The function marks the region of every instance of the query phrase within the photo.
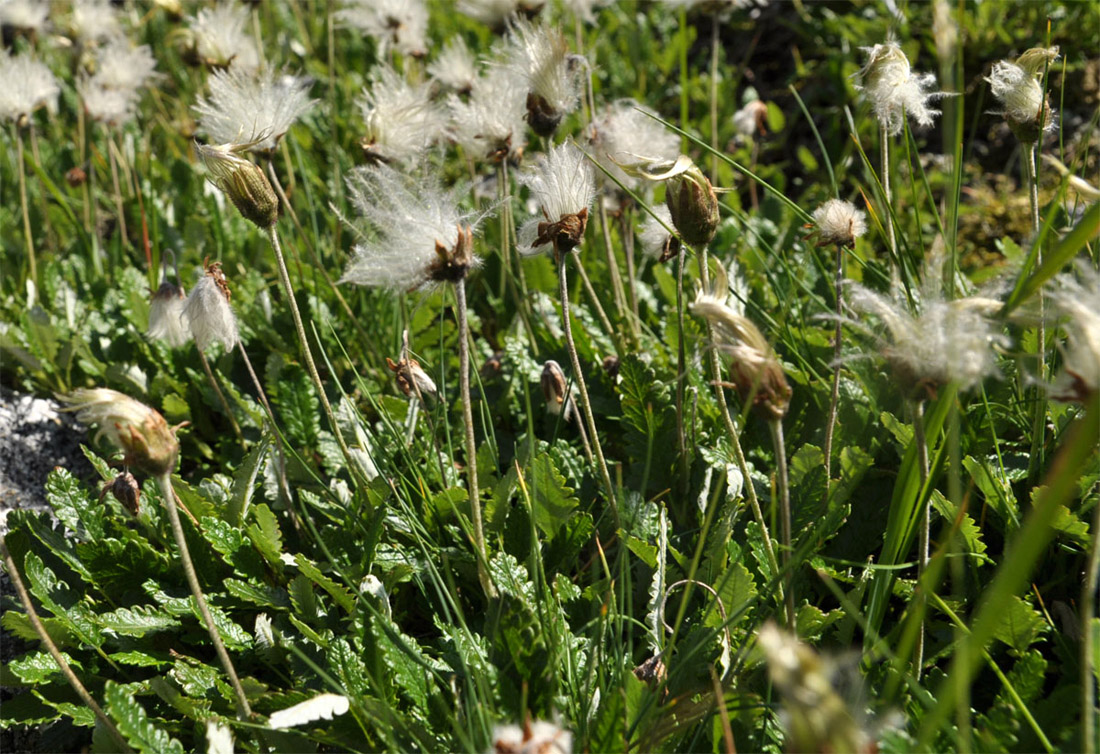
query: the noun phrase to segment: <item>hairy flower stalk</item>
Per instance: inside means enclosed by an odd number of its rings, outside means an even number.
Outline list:
[[[781,425],[776,429],[772,422],[780,423],[790,398],[790,389],[770,347],[757,328],[729,303],[729,285],[725,271],[719,264],[717,278],[711,288],[705,251],[699,257],[702,285],[691,311],[707,321],[715,347],[711,349],[711,371],[716,394],[731,440],[736,462],[744,480],[745,493],[761,530],[770,565],[777,574],[780,570],[762,510],[757,499],[745,457],[739,441],[739,433],[730,414],[723,390],[728,385],[738,392],[746,406],[753,405],[769,421],[776,447],[777,465],[781,473],[776,475],[780,502],[787,499],[783,528],[786,533],[782,538],[785,575],[779,597],[784,600],[786,623],[794,627],[795,615],[789,563],[790,554],[789,497],[786,492],[787,475]],[[732,385],[723,381],[719,361],[719,351],[731,357],[731,373]]]
[[[281,283],[291,309],[292,318],[308,371],[349,471],[354,476],[360,467],[355,461],[344,438],[314,362],[282,250],[277,230],[279,200],[262,169],[239,154],[252,144],[211,146],[197,145],[196,149],[210,172],[212,182],[226,194],[244,217],[265,232],[275,254]]]
[[[238,676],[211,615],[192,562],[179,516],[171,479],[179,451],[179,446],[173,429],[169,427],[161,414],[149,407],[123,394],[109,389],[78,389],[63,398],[76,412],[79,421],[100,426],[97,436],[105,434],[124,454],[124,463],[157,478],[188,584],[222,665],[236,694],[239,717],[244,720],[250,718],[251,710]]]
[[[455,295],[459,343],[460,385],[465,433],[467,482],[480,582],[487,598],[497,593],[488,575],[488,554],[484,534],[477,471],[477,449],[469,377],[469,342],[471,335],[467,318],[466,276],[481,263],[474,251],[473,232],[480,218],[458,211],[455,192],[444,192],[433,180],[414,181],[385,164],[354,170],[347,182],[353,201],[376,237],[364,240],[355,247],[354,256],[341,281],[367,286],[388,288],[399,293],[435,284],[450,283]],[[404,379],[416,388],[416,375],[409,369]],[[400,362],[394,365],[399,378],[403,375]]]
[[[593,451],[607,498],[617,526],[619,521],[618,503],[592,411],[586,384],[572,333],[567,274],[567,257],[582,243],[588,219],[588,212],[595,195],[595,187],[592,169],[583,152],[571,142],[552,149],[521,177],[521,182],[529,188],[543,215],[544,220],[533,219],[524,224],[519,233],[521,248],[528,255],[552,250],[557,267],[563,331]]]
[[[819,207],[813,214],[818,245],[834,245],[836,249],[835,278],[834,285],[836,318],[834,336],[833,376],[829,410],[827,415],[824,448],[825,475],[828,495],[828,486],[831,482],[831,468],[832,450],[838,406],[841,367],[843,298],[844,260],[844,249],[853,247],[855,239],[866,233],[865,213],[856,209],[850,202],[832,198]]]

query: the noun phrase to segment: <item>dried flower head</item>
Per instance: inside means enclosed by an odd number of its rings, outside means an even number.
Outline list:
[[[874,738],[860,726],[848,705],[833,686],[834,666],[792,635],[781,630],[770,620],[757,633],[758,644],[765,652],[770,678],[783,697],[786,734],[785,748],[790,751],[841,751],[868,754],[876,750]]]
[[[816,209],[813,213],[815,232],[820,245],[834,245],[851,246],[855,240],[866,233],[865,213],[857,208],[850,202],[837,199],[830,199]]]
[[[709,180],[690,158],[682,155],[673,160],[649,160],[623,166],[626,171],[650,181],[666,183],[666,204],[674,226],[683,242],[696,247],[706,247],[716,232],[720,218],[716,192]]]
[[[986,78],[994,95],[1004,108],[1003,114],[1010,127],[1022,142],[1035,143],[1043,133],[1054,128],[1053,113],[1042,90],[1040,82],[1048,66],[1058,58],[1058,47],[1047,48],[1033,48],[1026,51],[1014,62],[1005,60],[995,63],[990,76]]]
[[[178,347],[188,342],[191,336],[185,313],[186,296],[183,288],[164,279],[150,301],[149,320],[147,334],[148,338],[164,340],[170,347]]]
[[[347,26],[360,30],[375,40],[378,49],[376,54],[383,59],[391,48],[403,55],[421,58],[427,51],[426,41],[429,13],[424,0],[343,0],[342,7],[336,14],[337,19]]]
[[[261,71],[244,70],[235,67],[214,72],[209,81],[210,98],[201,97],[194,107],[200,121],[200,130],[216,143],[241,145],[246,143],[253,152],[269,152],[275,149],[279,141],[295,121],[313,106],[314,101],[309,99],[309,80],[265,69]]]
[[[260,167],[238,154],[249,148],[251,144],[231,145],[206,145],[196,144],[196,149],[208,171],[211,182],[227,195],[244,218],[265,230],[271,228],[278,219],[278,199],[269,181]]]
[[[949,95],[932,91],[936,83],[934,74],[917,74],[912,71],[909,60],[896,42],[891,40],[883,44],[860,48],[869,55],[866,64],[858,74],[860,85],[856,88],[863,91],[872,104],[876,118],[890,136],[897,135],[903,130],[906,114],[922,126],[931,126],[940,111],[929,108],[929,103]]]
[[[759,99],[751,99],[732,116],[735,131],[742,137],[749,138],[766,133],[767,116],[768,110],[767,105]]]
[[[452,124],[452,137],[469,156],[477,160],[490,160],[515,159],[522,155],[526,140],[526,109],[527,83],[513,68],[503,65],[491,65],[486,72],[475,80],[467,99],[453,94],[448,101]]]
[[[50,7],[49,3],[38,0],[3,0],[0,4],[0,26],[4,31],[5,39],[10,34],[33,36],[43,32],[47,26]]]
[[[521,229],[519,235],[520,252],[529,255],[551,250],[558,256],[574,249],[582,242],[587,223],[589,209],[595,194],[593,170],[583,152],[572,143],[565,143],[539,156],[535,164],[521,175],[520,182],[529,189],[545,220],[535,218],[528,221]]]
[[[638,190],[647,184],[639,174],[626,172],[623,167],[644,163],[664,161],[673,162],[679,156],[680,139],[648,114],[653,112],[632,100],[619,100],[609,107],[587,127],[585,135],[594,157],[603,169],[629,189]],[[606,187],[613,189],[618,188],[614,182],[605,178],[602,170],[600,175]]]
[[[568,384],[560,364],[554,360],[549,360],[544,363],[540,378],[540,384],[547,406],[547,412],[553,416],[561,415],[565,421],[570,421],[574,415],[576,410],[574,402],[568,391]]]
[[[213,344],[220,343],[229,351],[240,341],[237,320],[230,303],[230,292],[227,281],[219,263],[205,263],[205,273],[192,290],[185,303],[184,314],[196,343],[199,349],[204,352]]]
[[[268,720],[268,728],[273,729],[282,729],[302,725],[322,719],[329,720],[336,716],[345,714],[351,706],[346,696],[329,693],[322,693],[296,705],[272,713]]]
[[[74,38],[84,45],[92,45],[118,36],[122,33],[118,10],[110,0],[77,0],[73,4],[72,12],[69,22],[69,28]]]
[[[543,24],[536,25],[520,20],[514,26],[510,36],[511,46],[508,55],[510,63],[527,82],[527,119],[534,132],[544,137],[551,136],[565,115],[574,110],[579,100],[581,80],[580,75],[587,63],[582,56],[570,55],[564,34],[559,29]]]
[[[1065,318],[1066,346],[1062,348],[1063,368],[1051,387],[1051,394],[1056,400],[1086,402],[1100,390],[1100,273],[1083,261],[1077,265],[1077,275],[1066,273],[1057,277],[1051,292],[1051,301],[1058,314]]]
[[[38,108],[45,106],[52,112],[57,109],[57,100],[60,90],[57,80],[45,64],[34,60],[26,52],[11,57],[6,50],[0,50],[0,120],[11,121],[23,126]]]
[[[145,85],[156,76],[156,60],[149,45],[133,46],[125,37],[117,37],[107,44],[98,49],[95,58],[95,66],[94,79],[105,88],[126,91],[136,91]]]
[[[481,218],[458,208],[456,191],[443,191],[434,178],[426,175],[418,179],[408,177],[383,164],[355,170],[349,175],[348,186],[353,203],[366,222],[370,236],[364,235],[353,251],[354,255],[341,281],[372,287],[383,287],[401,291],[418,288],[434,282],[459,280],[481,262],[473,250],[473,230]]]
[[[974,387],[987,377],[999,375],[995,361],[994,348],[1007,346],[1008,340],[988,317],[1000,307],[1000,302],[984,297],[969,297],[947,302],[943,297],[941,287],[942,258],[932,253],[927,262],[920,291],[914,291],[914,304],[918,313],[913,314],[900,284],[893,296],[882,295],[855,283],[849,283],[844,305],[852,311],[878,320],[885,329],[875,334],[874,354],[881,354],[889,365],[906,397],[919,398],[935,394],[938,388],[955,381],[963,390]],[[856,321],[848,320],[864,331],[869,329]]]
[[[522,727],[515,725],[501,725],[494,728],[492,739],[492,747],[487,754],[572,754],[572,733],[550,722],[527,720]]]
[[[538,13],[545,4],[545,0],[459,0],[457,7],[459,12],[495,30],[502,30],[508,21],[524,16],[531,17]]]
[[[681,242],[673,231],[673,224],[671,214],[666,205],[658,205],[653,208],[654,215],[647,215],[643,221],[639,233],[643,254],[660,262],[665,262],[677,256],[681,248]]]
[[[456,35],[449,39],[437,56],[427,67],[428,72],[432,79],[444,88],[460,93],[469,93],[478,75],[476,62],[463,37]]]
[[[387,366],[393,373],[398,386],[406,396],[422,397],[426,396],[435,397],[437,393],[437,386],[416,360],[403,356],[397,363],[387,357],[386,360]]]
[[[102,503],[107,494],[111,494],[132,516],[137,516],[140,511],[141,490],[136,478],[127,470],[123,470],[109,483],[104,485],[99,496],[99,502]]]
[[[117,89],[105,87],[97,75],[79,80],[77,87],[85,112],[91,120],[113,126],[123,125],[134,116],[138,95],[134,89]]]
[[[736,390],[744,403],[750,404],[768,420],[781,419],[786,413],[792,392],[786,380],[783,370],[770,345],[756,326],[741,313],[739,305],[730,303],[728,279],[723,268],[719,264],[711,291],[700,290],[690,308],[693,314],[704,318],[710,325],[714,348],[731,359],[730,368],[731,387]]]
[[[445,116],[431,99],[430,85],[426,83],[414,85],[387,65],[374,67],[369,84],[357,101],[367,129],[361,144],[370,160],[394,163],[406,163],[414,161],[440,139],[446,125]]]
[[[259,52],[249,28],[249,11],[247,6],[232,4],[224,0],[220,0],[214,7],[200,9],[190,25],[192,52],[199,63],[214,68],[240,68],[255,70],[260,66]]]
[[[104,435],[124,453],[124,463],[151,475],[158,475],[170,472],[174,467],[179,448],[174,432],[157,411],[119,392],[105,388],[79,389],[58,398],[72,406],[66,410],[76,411],[78,420],[86,424],[98,425],[97,440]]]

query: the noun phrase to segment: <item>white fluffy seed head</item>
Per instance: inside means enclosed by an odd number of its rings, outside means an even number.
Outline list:
[[[455,35],[450,39],[432,62],[428,64],[427,69],[430,76],[444,88],[460,93],[469,92],[472,88],[478,74],[476,62],[464,39],[460,35]]]
[[[645,181],[637,175],[628,174],[621,166],[654,161],[674,161],[679,155],[680,140],[677,136],[647,114],[653,112],[632,100],[619,100],[593,121],[586,131],[586,136],[594,157],[603,168],[629,189],[636,191],[645,185]],[[618,188],[614,182],[604,177],[603,182],[610,188]]]
[[[432,267],[440,258],[437,246],[449,251],[459,248],[465,229],[475,227],[479,219],[458,209],[455,191],[446,192],[428,175],[413,179],[384,164],[354,170],[348,177],[348,188],[352,202],[364,221],[361,240],[353,249],[353,257],[340,281],[359,285],[385,288],[402,292],[432,283]],[[480,260],[471,253],[470,266],[476,266]]]
[[[483,24],[495,29],[500,29],[510,20],[523,15],[533,15],[545,5],[545,0],[459,0],[457,7],[459,12]]]
[[[219,68],[228,67],[255,70],[260,66],[259,52],[249,28],[249,11],[247,7],[234,5],[223,0],[213,7],[200,9],[190,25],[195,53],[203,64]]]
[[[0,25],[25,33],[42,33],[46,28],[50,4],[39,0],[3,0],[0,4]]]
[[[212,344],[221,343],[228,351],[237,345],[240,339],[237,320],[229,301],[218,282],[218,274],[207,273],[196,284],[187,298],[184,308],[184,315],[190,327],[191,332],[199,349],[205,352]]]
[[[163,340],[171,347],[179,347],[188,342],[191,336],[185,313],[186,299],[183,288],[165,280],[151,298],[147,334],[148,338]]]
[[[555,724],[544,721],[529,721],[522,726],[514,725],[499,725],[494,728],[490,751],[499,754],[572,754],[572,733]]]
[[[91,120],[113,126],[120,125],[130,120],[135,113],[138,95],[134,89],[116,89],[106,87],[97,76],[80,80],[76,86],[85,111]]]
[[[118,12],[111,0],[76,0],[73,5],[72,12],[69,23],[70,30],[74,37],[84,45],[90,45],[121,35],[121,26]]]
[[[521,155],[526,142],[526,81],[509,66],[492,64],[486,72],[477,78],[467,99],[452,94],[448,102],[452,123],[452,136],[468,156],[476,160],[512,158]]]
[[[855,239],[866,233],[866,214],[850,202],[837,199],[830,199],[816,209],[813,214],[817,235],[821,244],[852,246]]]
[[[554,244],[540,238],[546,225],[565,221],[571,216],[577,219],[569,230],[577,237],[569,239],[572,245],[566,252],[580,243],[587,219],[587,214],[595,195],[595,184],[593,170],[584,153],[573,143],[567,142],[538,157],[520,176],[520,183],[528,188],[541,213],[541,217],[532,218],[522,225],[518,237],[520,254],[532,255],[554,250]]]
[[[932,91],[936,83],[934,74],[917,74],[912,71],[909,60],[896,42],[889,41],[884,44],[861,48],[868,56],[867,62],[858,74],[861,89],[872,104],[876,118],[883,126],[889,135],[897,135],[903,130],[906,114],[922,126],[931,126],[940,112],[929,107],[929,103],[946,96],[946,93]]]
[[[662,203],[653,207],[655,216],[647,214],[641,225],[638,234],[644,256],[656,259],[661,258],[668,250],[670,242],[674,237],[671,231],[673,225],[670,210]]]
[[[233,67],[213,72],[209,82],[210,98],[200,98],[194,108],[199,117],[201,131],[209,136],[211,141],[220,144],[249,144],[252,151],[265,152],[273,150],[281,138],[296,120],[313,106],[314,101],[309,99],[309,82],[305,79],[279,73],[271,69],[255,71]]]
[[[156,75],[156,61],[149,46],[143,45],[135,47],[124,37],[118,37],[97,50],[94,77],[105,88],[126,91],[137,91]]]
[[[544,24],[534,24],[520,19],[515,24],[510,35],[511,44],[507,54],[510,63],[527,82],[529,93],[542,99],[551,110],[559,115],[568,113],[575,109],[580,97],[581,74],[586,63],[583,57],[569,54],[568,44],[561,30]]]
[[[1055,123],[1040,84],[1041,78],[1047,66],[1058,58],[1058,47],[1029,49],[1014,62],[1004,60],[994,64],[990,76],[986,78],[994,96],[1004,107],[1003,116],[1023,141],[1034,141],[1044,132],[1054,128]]]
[[[1077,265],[1077,275],[1066,273],[1059,276],[1052,287],[1051,300],[1054,309],[1064,320],[1066,344],[1063,350],[1063,368],[1051,388],[1052,396],[1059,400],[1084,402],[1100,390],[1100,273],[1083,261]]]
[[[374,39],[378,47],[378,57],[383,59],[391,48],[404,55],[421,58],[428,51],[426,42],[429,13],[424,0],[343,0],[342,7],[336,14],[338,20],[346,26],[360,30]]]
[[[436,143],[442,135],[446,124],[444,115],[431,99],[430,85],[426,83],[413,85],[389,66],[383,64],[372,71],[370,82],[357,101],[366,126],[362,144],[370,157],[389,162],[407,163],[414,161]]]
[[[52,112],[57,110],[57,100],[60,90],[57,80],[45,64],[32,59],[27,52],[12,57],[5,50],[0,50],[0,120],[10,120],[21,124],[37,109],[44,106]]]

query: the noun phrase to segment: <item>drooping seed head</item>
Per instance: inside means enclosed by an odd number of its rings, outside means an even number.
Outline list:
[[[850,202],[837,199],[830,199],[816,209],[813,214],[816,235],[820,245],[838,245],[851,247],[856,239],[866,233],[866,214]]]
[[[934,74],[918,74],[913,72],[909,60],[896,42],[888,41],[882,44],[861,48],[869,57],[865,65],[858,73],[860,83],[857,88],[863,91],[872,104],[876,118],[890,136],[895,136],[903,130],[906,114],[922,126],[931,126],[940,112],[929,107],[930,103],[948,95],[942,92],[934,92],[935,78]]]
[[[154,294],[150,302],[149,319],[147,334],[149,338],[163,340],[171,347],[179,347],[189,341],[191,336],[185,312],[186,297],[183,287],[164,280]]]
[[[144,404],[116,391],[105,388],[79,389],[58,398],[71,406],[68,410],[77,412],[78,421],[98,426],[97,439],[104,435],[123,452],[125,464],[151,475],[159,475],[170,472],[174,468],[179,446],[173,430],[169,427],[161,414]]]
[[[437,386],[431,378],[423,369],[416,360],[405,357],[396,362],[387,357],[386,362],[389,369],[393,373],[398,386],[406,396],[425,397],[423,396],[433,397],[437,396]]]
[[[230,289],[219,262],[205,264],[205,273],[193,288],[184,305],[184,317],[188,323],[192,334],[199,349],[204,352],[213,344],[220,343],[228,350],[236,346],[240,339],[236,316],[230,304]]]
[[[1004,60],[994,64],[990,76],[986,78],[994,95],[1004,108],[1003,114],[1009,126],[1023,143],[1034,143],[1040,139],[1043,133],[1054,128],[1055,123],[1052,110],[1041,88],[1040,81],[1046,69],[1058,56],[1058,47],[1046,48],[1033,48],[1026,51],[1014,62]]]

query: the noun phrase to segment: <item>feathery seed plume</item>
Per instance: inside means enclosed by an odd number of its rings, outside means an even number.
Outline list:
[[[44,63],[34,60],[26,52],[11,57],[6,50],[0,50],[0,120],[12,121],[21,126],[26,123],[36,109],[44,106],[53,113],[57,107],[57,99],[60,92],[59,84],[50,70]]]
[[[119,36],[122,32],[119,14],[114,4],[108,0],[76,0],[73,4],[69,27],[73,37],[83,45],[92,45]]]
[[[269,152],[275,149],[279,141],[295,121],[311,108],[315,101],[309,99],[310,82],[306,79],[277,73],[271,69],[254,71],[233,67],[228,69],[214,71],[209,82],[210,98],[201,97],[194,107],[200,121],[200,130],[218,144],[247,144],[250,151]]]
[[[98,425],[97,440],[104,435],[124,453],[124,463],[153,476],[169,472],[174,467],[179,448],[174,432],[168,425],[161,414],[142,403],[114,390],[103,388],[75,390],[58,398],[72,407],[66,410],[77,412],[77,419],[83,423]]]
[[[460,35],[451,37],[437,56],[427,67],[429,75],[444,88],[460,93],[469,93],[478,75],[476,62],[465,41]]]
[[[903,131],[905,114],[922,126],[931,126],[940,111],[929,108],[929,103],[949,95],[943,92],[931,91],[936,83],[934,74],[918,74],[913,72],[908,58],[895,41],[889,39],[886,43],[860,48],[869,56],[866,65],[857,73],[861,84],[856,87],[863,91],[872,104],[876,118],[890,136],[895,136]]]
[[[656,217],[647,214],[643,221],[639,233],[643,254],[660,262],[665,262],[679,255],[681,244],[679,239],[671,230],[673,226],[672,218],[667,206],[662,204],[653,208]]]
[[[213,344],[220,343],[229,351],[240,341],[236,317],[229,302],[230,293],[226,279],[219,262],[205,264],[205,273],[192,290],[185,303],[184,314],[196,343],[199,349],[204,352]]]
[[[451,114],[453,138],[469,156],[477,160],[517,159],[522,155],[526,140],[526,107],[527,83],[513,68],[504,65],[491,65],[488,70],[475,80],[467,99],[452,94],[448,101]]]
[[[239,68],[254,70],[260,66],[259,52],[249,29],[249,11],[247,7],[234,5],[224,0],[220,0],[214,7],[200,9],[190,25],[192,52],[200,64],[215,68]]]
[[[1005,60],[994,63],[990,77],[986,78],[994,95],[1004,108],[1003,114],[1010,127],[1023,143],[1035,143],[1044,132],[1053,129],[1055,124],[1052,110],[1041,88],[1040,81],[1047,67],[1058,58],[1058,46],[1049,48],[1033,48],[1026,51],[1014,62]]]
[[[1085,261],[1077,263],[1077,275],[1064,273],[1056,278],[1050,296],[1055,309],[1065,319],[1066,345],[1063,349],[1063,368],[1051,387],[1051,394],[1056,400],[1086,402],[1100,390],[1100,274]]]
[[[565,143],[539,156],[535,164],[520,176],[520,182],[528,187],[545,220],[534,218],[526,222],[519,232],[519,247],[522,254],[531,255],[553,250],[556,258],[574,249],[582,242],[587,224],[588,212],[595,195],[593,170],[583,152],[572,143]]]
[[[165,340],[170,347],[180,347],[190,339],[190,329],[186,320],[185,309],[186,296],[183,288],[164,279],[150,301],[149,320],[147,334],[148,338]]]
[[[413,85],[387,64],[373,68],[369,85],[363,91],[357,102],[366,125],[366,132],[360,143],[370,160],[394,163],[407,163],[416,160],[440,138],[445,127],[445,116],[432,100],[429,83]]]
[[[133,46],[125,37],[117,37],[102,47],[96,52],[94,79],[105,88],[126,91],[135,91],[146,85],[149,80],[156,76],[156,60],[149,45]]]
[[[268,720],[268,728],[273,729],[282,729],[306,724],[321,719],[330,720],[335,716],[345,714],[350,706],[349,700],[344,696],[330,693],[322,693],[308,700],[284,709],[272,713]]]
[[[866,233],[865,212],[859,210],[850,202],[837,199],[830,199],[816,209],[812,214],[816,228],[815,233],[819,241],[819,245],[836,245],[851,246],[855,240]]]
[[[585,136],[592,149],[593,156],[603,169],[628,188],[635,191],[646,185],[644,179],[635,173],[630,173],[622,167],[653,161],[675,161],[679,154],[680,139],[647,113],[656,114],[633,100],[626,99],[617,101],[591,123],[586,130]],[[601,170],[600,179],[609,190],[617,190],[616,184],[605,176]]]
[[[494,728],[492,739],[492,746],[486,754],[572,754],[572,733],[555,724],[544,721],[533,721],[527,720],[522,727],[515,725],[499,725]]]
[[[563,116],[574,110],[579,100],[582,68],[588,64],[582,56],[569,54],[566,39],[560,30],[543,24],[536,25],[522,20],[516,22],[510,35],[511,46],[508,55],[511,64],[527,82],[527,119],[533,130],[542,137],[552,136]]]
[[[378,58],[384,58],[391,47],[400,54],[415,57],[425,56],[427,49],[426,40],[429,15],[425,0],[343,0],[341,9],[337,11],[336,17],[347,26],[358,29],[374,39],[378,47]]]

